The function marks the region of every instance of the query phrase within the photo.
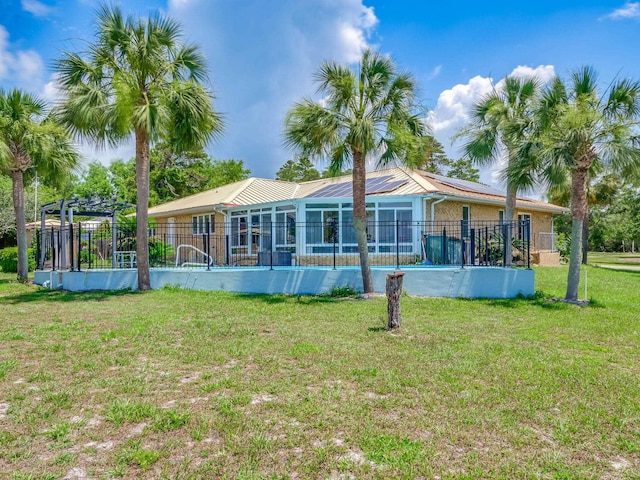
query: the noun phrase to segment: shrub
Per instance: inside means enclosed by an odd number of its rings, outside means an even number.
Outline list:
[[[10,272],[17,273],[17,269],[18,257],[17,247],[8,247],[0,250],[0,269],[4,272]],[[34,249],[28,248],[28,267],[29,271],[35,270],[36,262],[35,257],[35,253]]]
[[[173,257],[175,254],[175,249],[171,244],[165,243],[158,237],[149,237],[149,260],[152,265],[156,265],[163,264],[165,259]]]
[[[564,233],[559,233],[556,243],[556,247],[560,255],[563,260],[567,261],[570,255],[570,238]]]

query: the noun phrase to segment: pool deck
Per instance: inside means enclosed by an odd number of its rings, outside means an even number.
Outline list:
[[[359,267],[335,269],[320,267],[311,268],[295,267],[275,267],[271,270],[264,268],[161,269],[150,269],[151,288],[156,289],[169,285],[186,289],[257,294],[292,294],[313,295],[330,293],[333,288],[347,286],[361,292],[362,279]],[[404,289],[409,295],[437,297],[488,298],[513,298],[520,295],[529,296],[534,294],[534,271],[529,269],[485,267],[409,267],[401,269],[404,273]],[[40,270],[35,272],[34,282],[45,287],[73,291],[137,289],[137,269],[119,269],[117,270],[63,271]],[[395,268],[379,268],[372,268],[374,290],[378,293],[385,293],[387,274],[397,272]]]

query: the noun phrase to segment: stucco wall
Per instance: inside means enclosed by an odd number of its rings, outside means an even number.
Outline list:
[[[270,269],[249,268],[241,269],[192,270],[188,269],[174,270],[152,269],[150,273],[151,287],[157,289],[166,285],[179,286],[186,289],[273,294],[320,294],[329,292],[335,287],[349,286],[359,290],[363,280],[359,268],[334,269],[328,268],[289,268]],[[476,298],[480,297],[497,298],[511,298],[520,295],[528,296],[534,293],[534,270],[474,267],[476,268],[405,268],[404,289],[409,295]],[[71,272],[35,271],[34,283],[50,288],[78,291],[128,289],[136,290],[137,286],[137,271],[133,269],[120,270],[102,270]],[[375,292],[384,293],[386,276],[394,272],[394,268],[374,268],[372,273]]]

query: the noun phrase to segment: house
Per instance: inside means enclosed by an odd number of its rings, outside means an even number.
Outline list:
[[[154,221],[155,235],[174,250],[177,264],[181,255],[188,251],[197,256],[209,256],[208,262],[218,264],[248,264],[262,263],[260,255],[269,252],[271,262],[275,252],[281,265],[290,262],[305,265],[312,256],[315,264],[325,255],[327,264],[337,256],[341,264],[357,264],[357,246],[353,225],[351,175],[299,183],[257,178],[250,178],[150,208],[149,215]],[[403,263],[414,263],[421,258],[429,261],[429,235],[439,245],[443,237],[464,244],[464,238],[479,238],[483,220],[501,225],[504,214],[505,195],[499,190],[480,184],[446,177],[418,170],[397,167],[367,173],[366,185],[369,248],[373,265],[378,257],[403,255]],[[545,252],[553,251],[553,217],[566,212],[565,208],[532,199],[518,198],[516,204],[517,220],[528,220],[530,228],[526,238],[532,251]],[[524,231],[510,231],[512,238],[525,235]],[[549,261],[557,261],[557,253]]]

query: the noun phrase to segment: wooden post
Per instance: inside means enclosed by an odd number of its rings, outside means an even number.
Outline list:
[[[401,325],[401,316],[400,299],[402,291],[404,272],[395,272],[386,276],[386,293],[388,301],[388,325],[387,330],[399,329]]]

